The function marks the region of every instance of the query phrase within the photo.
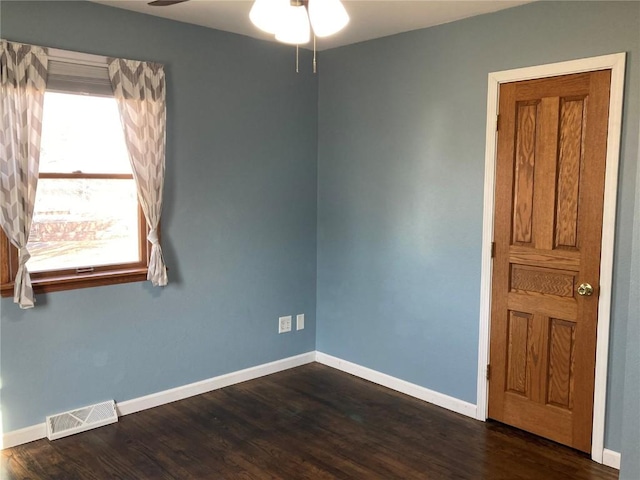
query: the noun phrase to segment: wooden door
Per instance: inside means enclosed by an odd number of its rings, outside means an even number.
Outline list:
[[[504,84],[500,87],[497,167],[496,175],[490,352],[489,417],[586,452],[590,451],[591,444],[600,259],[609,97],[611,70],[593,72]],[[589,283],[593,288],[592,295],[581,295],[580,285]]]

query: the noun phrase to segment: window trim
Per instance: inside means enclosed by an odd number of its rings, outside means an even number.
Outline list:
[[[69,269],[30,273],[32,285],[35,294],[47,293],[109,285],[146,281],[151,250],[147,238],[149,231],[141,206],[138,201],[139,229],[138,233],[139,241],[139,249],[141,261],[123,264],[115,264],[90,267],[90,271],[84,268],[80,269]],[[0,228],[0,297],[9,297],[14,295],[14,282],[18,265],[18,249],[10,243],[2,228]]]

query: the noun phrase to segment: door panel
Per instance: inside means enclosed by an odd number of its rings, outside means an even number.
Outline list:
[[[495,251],[492,286],[489,404],[489,417],[532,432],[584,451],[589,451],[591,443],[600,254],[610,79],[610,70],[504,84],[500,87],[498,147],[496,178],[494,231]],[[595,289],[592,296],[579,296],[578,286],[588,282]]]

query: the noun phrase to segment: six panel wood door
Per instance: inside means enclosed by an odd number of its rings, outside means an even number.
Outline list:
[[[494,230],[495,251],[492,284],[489,402],[489,417],[587,452],[591,446],[599,274],[609,97],[611,70],[504,84],[500,87]],[[592,284],[594,291],[591,296],[579,296],[578,287],[584,283]]]

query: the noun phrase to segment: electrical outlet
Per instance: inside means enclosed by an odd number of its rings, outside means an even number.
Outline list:
[[[296,315],[296,330],[300,330],[304,329],[304,325],[305,319],[304,314],[300,314]]]
[[[292,328],[292,316],[288,315],[290,316],[279,317],[279,324],[278,333],[283,333],[290,332]]]

